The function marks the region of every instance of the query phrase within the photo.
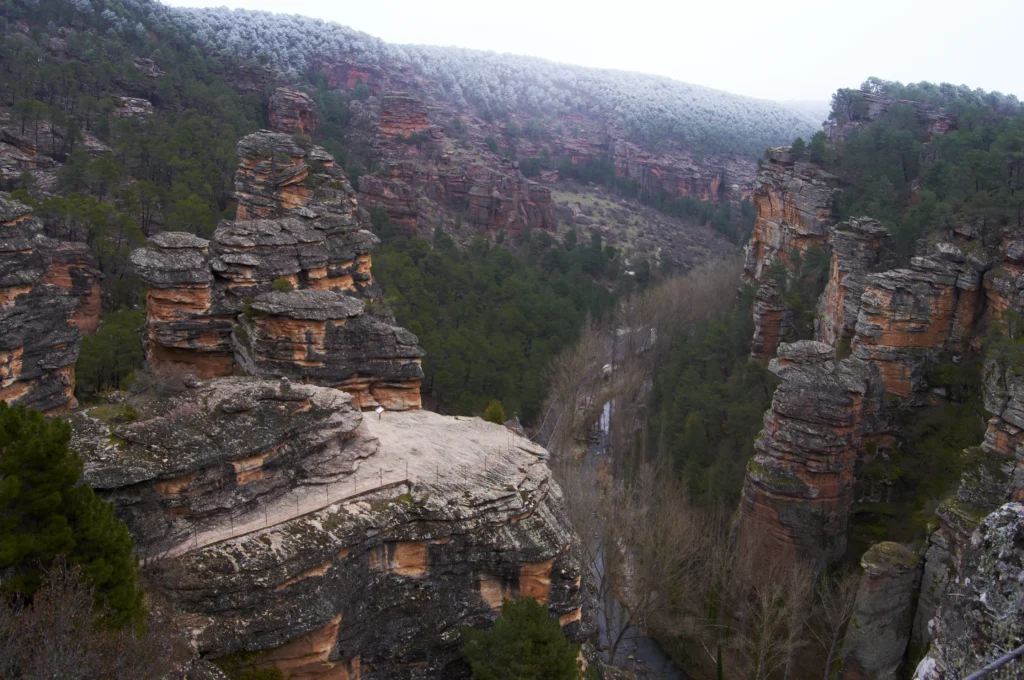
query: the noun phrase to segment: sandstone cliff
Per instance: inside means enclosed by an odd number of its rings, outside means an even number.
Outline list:
[[[43,235],[42,226],[27,207],[0,194],[0,400],[29,407],[53,415],[68,411],[76,406],[74,395],[74,365],[78,355],[81,332],[91,332],[98,326],[100,305],[97,273],[93,267],[88,249],[84,244],[73,244],[56,241]]]
[[[753,200],[757,215],[751,238],[745,249],[744,281],[758,285],[765,284],[769,267],[776,262],[791,268],[795,260],[804,258],[812,247],[826,247],[829,237],[836,190],[836,178],[812,164],[793,160],[788,148],[782,147],[768,150],[767,162],[761,167],[754,184]],[[755,339],[752,348],[752,356],[759,360],[767,360],[774,356],[779,343],[790,339],[793,315],[773,288],[760,292],[754,308]]]
[[[196,382],[169,396],[145,394],[132,398],[138,419],[125,423],[115,404],[75,413],[73,447],[86,457],[86,481],[112,502],[137,539],[152,595],[169,604],[201,654],[213,657],[240,651],[257,652],[260,665],[277,666],[292,678],[424,678],[469,676],[459,659],[459,627],[491,622],[504,596],[528,595],[546,603],[571,637],[580,640],[592,630],[592,613],[573,535],[560,509],[560,490],[550,476],[546,451],[498,426],[475,419],[445,417],[420,410],[364,417],[347,394],[327,388],[248,378],[225,378]]]
[[[375,299],[370,252],[379,240],[364,228],[368,221],[342,171],[320,147],[305,148],[289,135],[261,130],[239,142],[240,165],[236,179],[240,219],[220,224],[209,241],[190,234],[164,233],[151,238],[149,247],[135,251],[131,258],[138,272],[151,285],[147,297],[147,359],[158,370],[178,368],[204,378],[239,373],[260,376],[289,376],[296,380],[350,391],[360,407],[420,408],[421,351],[414,335],[396,326],[390,315],[363,302]],[[279,109],[295,105],[296,98],[289,95]]]
[[[823,343],[804,341],[779,346],[778,356],[769,367],[781,380],[755,445],[755,457],[749,462],[737,522],[740,540],[773,555],[819,567],[842,557],[845,551],[853,494],[854,475],[867,439],[876,431],[881,392],[881,377],[877,368],[856,358],[835,360],[833,348]]]

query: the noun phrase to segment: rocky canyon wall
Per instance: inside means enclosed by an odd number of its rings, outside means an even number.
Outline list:
[[[1015,646],[1008,637],[1019,633],[1003,622],[1013,618],[1017,584],[1002,575],[1023,553],[1013,537],[1020,523],[1021,446],[1024,442],[1024,382],[1012,372],[1013,360],[990,346],[990,334],[1005,331],[994,324],[1024,310],[1021,276],[1024,271],[1024,236],[1009,228],[996,243],[982,240],[970,225],[962,224],[919,242],[916,255],[901,268],[886,228],[868,217],[837,223],[831,216],[835,192],[834,178],[792,161],[786,149],[774,149],[757,177],[754,200],[759,213],[748,250],[744,279],[759,286],[754,306],[753,359],[766,361],[781,380],[750,462],[735,527],[741,540],[766,543],[772,554],[784,554],[819,567],[842,556],[854,504],[853,484],[865,463],[885,461],[900,436],[900,422],[906,415],[943,397],[929,381],[928,367],[944,362],[961,362],[987,347],[983,389],[986,411],[991,415],[983,443],[964,452],[964,474],[956,493],[938,506],[938,526],[920,553],[892,543],[875,544],[862,558],[863,576],[851,633],[847,635],[843,666],[845,678],[896,678],[907,661],[930,650],[916,673],[921,680],[954,677],[977,670],[999,650]],[[780,281],[792,276],[793,263],[817,245],[830,252],[830,272],[816,308],[815,341],[792,342],[793,312],[782,299]],[[932,135],[955,129],[956,121],[929,107],[914,107]],[[868,96],[869,113],[850,123],[851,129],[882,114],[887,104]],[[833,139],[842,141],[849,132],[833,128]]]
[[[87,246],[54,240],[44,236],[41,222],[33,216],[29,207],[0,194],[0,399],[14,405],[23,405],[53,416],[68,411],[77,405],[74,395],[74,365],[78,356],[81,333],[94,331],[99,323],[100,301],[98,280],[100,275],[95,269]]]

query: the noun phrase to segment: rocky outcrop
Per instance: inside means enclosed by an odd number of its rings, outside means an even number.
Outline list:
[[[890,268],[896,264],[888,229],[872,218],[860,217],[836,225],[829,234],[828,243],[831,248],[830,274],[825,290],[819,300],[815,332],[816,339],[833,346],[841,342],[851,343],[859,314],[861,297],[866,289],[868,274]]]
[[[907,399],[924,388],[923,370],[926,362],[946,348],[954,328],[959,294],[957,287],[959,268],[954,264],[934,257],[914,257],[908,269],[897,269],[870,275],[861,299],[852,347],[854,356],[877,366],[881,370],[886,392]]]
[[[128,525],[146,562],[146,580],[190,632],[197,651],[208,658],[241,651],[254,652],[257,665],[278,667],[292,678],[401,678],[469,677],[460,659],[458,630],[465,625],[488,625],[504,597],[529,595],[546,604],[572,639],[583,639],[593,628],[593,613],[574,537],[561,509],[561,492],[550,476],[546,451],[494,424],[418,411],[363,416],[347,394],[327,388],[248,378],[220,378],[165,396],[146,393],[131,398],[132,411],[114,403],[74,414],[72,447],[86,458],[85,478]]]
[[[957,128],[957,120],[942,109],[938,109],[922,103],[909,100],[897,100],[871,92],[857,91],[853,97],[846,99],[847,108],[841,112],[842,120],[833,119],[826,122],[826,130],[832,142],[843,142],[855,131],[878,119],[895,104],[899,104],[910,107],[918,120],[926,130],[929,137],[943,134]]]
[[[93,268],[87,247],[83,244],[70,244],[44,237],[41,224],[26,206],[0,194],[0,400],[29,407],[51,415],[63,413],[77,406],[74,396],[74,365],[77,359],[82,330],[90,332],[97,327],[99,313],[98,274]]]
[[[136,270],[149,285],[146,299],[147,313],[145,344],[147,359],[151,366],[160,370],[183,370],[202,377],[230,375],[234,368],[234,359],[230,341],[233,314],[216,303],[214,292],[214,281],[209,262],[209,241],[187,233],[170,232],[155,235],[149,240],[150,247],[133,251],[131,259]]]
[[[931,625],[934,638],[928,653],[919,664],[914,675],[915,680],[939,680],[965,677],[1007,652],[1019,646],[1024,636],[1024,585],[1020,577],[1024,570],[1024,504],[1013,502],[1002,506],[981,521],[956,562],[960,577],[950,584],[950,589]],[[1024,665],[1019,658],[1003,668],[998,677],[1019,677]]]
[[[863,556],[860,563],[863,570],[854,610],[844,642],[843,657],[843,680],[897,680],[910,637],[913,618],[914,595],[918,578],[918,554],[898,543],[884,542],[872,546]]]
[[[220,224],[209,241],[185,233],[162,233],[150,239],[150,247],[133,252],[132,262],[150,287],[147,297],[147,357],[156,368],[180,368],[202,377],[224,376],[241,371],[263,376],[289,375],[297,380],[350,390],[363,407],[419,408],[420,355],[415,336],[395,326],[391,317],[370,318],[360,297],[372,300],[378,295],[372,279],[370,251],[380,241],[366,229],[367,215],[360,209],[344,174],[319,146],[306,150],[288,135],[262,131],[244,138],[238,145],[241,161],[237,178],[240,220]],[[337,317],[323,316],[325,309],[339,310]]]
[[[841,557],[845,550],[853,497],[854,472],[866,443],[876,431],[882,380],[876,368],[856,358],[836,360],[831,346],[811,340],[779,345],[777,358],[770,363],[770,368],[781,380],[755,445],[755,456],[748,465],[737,522],[740,541],[772,554],[818,567]]]
[[[423,354],[415,335],[391,322],[368,313],[363,300],[331,291],[299,290],[290,292],[273,292],[260,295],[240,318],[234,334],[237,359],[241,370],[248,375],[272,377],[286,376],[300,382],[334,387],[352,395],[358,408],[369,408],[381,405],[390,410],[403,410],[420,407],[421,358]]]
[[[473,233],[485,232],[493,235],[502,232],[517,233],[526,228],[552,231],[555,227],[550,189],[525,178],[514,161],[503,159],[492,164],[446,165],[431,169],[396,155],[388,155],[384,160],[385,169],[382,175],[364,175],[360,177],[359,189],[368,205],[383,208],[391,219],[405,227],[410,233],[431,234],[436,226],[444,223],[446,211],[453,210],[465,215],[466,226]],[[411,154],[415,148],[402,143],[401,154]]]
[[[318,111],[314,101],[304,93],[282,87],[276,89],[270,98],[268,116],[271,129],[279,133],[309,135],[319,127]]]
[[[914,628],[914,645],[923,650],[931,638],[930,623],[943,602],[948,601],[957,583],[965,578],[962,569],[972,533],[985,517],[1005,502],[1024,500],[1024,379],[996,361],[989,361],[985,368],[984,397],[986,410],[991,414],[982,445],[965,450],[966,470],[954,495],[941,503],[937,511],[939,526],[929,538]]]
[[[762,282],[768,267],[777,260],[789,265],[797,255],[803,257],[812,246],[825,246],[831,224],[837,179],[817,166],[806,162],[793,161],[788,146],[767,150],[767,161],[761,168],[754,183],[753,201],[758,214],[750,241],[747,245],[744,278],[748,281]]]
[[[751,345],[751,358],[760,361],[767,361],[774,357],[781,342],[791,339],[794,328],[794,311],[784,303],[777,284],[773,281],[767,280],[757,290],[753,307],[754,329]]]
[[[434,126],[429,119],[427,108],[421,100],[406,94],[393,94],[381,97],[381,107],[378,128],[378,134],[380,138],[396,140],[406,140],[414,135],[421,134],[426,134],[432,137],[440,138],[442,134],[441,126]]]

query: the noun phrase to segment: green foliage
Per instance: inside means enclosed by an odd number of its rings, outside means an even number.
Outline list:
[[[277,667],[263,668],[256,667],[261,657],[258,652],[240,652],[218,659],[214,662],[226,676],[230,680],[284,680],[284,674]]]
[[[924,376],[930,387],[945,393],[945,399],[905,414],[900,425],[900,442],[882,455],[876,456],[876,450],[868,450],[869,459],[858,479],[858,495],[865,496],[883,489],[886,503],[870,503],[856,507],[851,538],[850,555],[856,558],[872,543],[879,540],[918,541],[925,539],[928,524],[938,503],[954,492],[969,462],[964,453],[967,448],[975,445],[983,438],[986,419],[981,398],[980,360],[976,355],[967,354],[957,364],[949,360],[927,365]]]
[[[890,228],[899,253],[906,259],[913,255],[919,239],[957,224],[972,225],[983,246],[993,245],[1003,229],[1024,227],[1024,119],[1019,102],[999,95],[950,86],[921,83],[909,85],[869,79],[861,89],[947,108],[958,120],[956,129],[930,139],[925,118],[916,114],[910,102],[893,104],[883,115],[853,131],[842,145],[837,159],[833,162],[823,138],[820,148],[812,138],[812,161],[817,156],[841,177],[843,190],[836,209],[841,218],[864,215],[878,219]],[[834,98],[831,117],[839,122],[864,120],[865,109],[862,92],[841,89]],[[922,165],[922,144],[928,139],[927,165]]]
[[[651,400],[652,416],[648,428],[649,448],[672,461],[673,466],[685,480],[695,501],[732,507],[737,503],[747,461],[753,453],[753,442],[762,425],[763,414],[770,404],[777,381],[761,364],[748,361],[753,327],[751,312],[753,289],[747,288],[734,305],[719,316],[675,338],[668,363],[659,370],[654,381]]]
[[[130,623],[140,624],[144,615],[141,590],[136,587],[134,543],[127,530],[115,517],[111,505],[99,499],[89,487],[80,483],[83,462],[68,449],[71,431],[68,423],[57,419],[47,420],[41,414],[0,402],[0,572],[4,575],[0,591],[28,599],[40,588],[45,570],[61,555],[72,565],[78,565],[94,590],[97,606],[108,609],[107,622],[116,628]]]
[[[506,418],[503,406],[501,402],[495,399],[496,400],[491,400],[484,412],[483,419],[489,422],[495,423],[500,425],[504,423]]]
[[[121,310],[103,316],[99,329],[92,335],[83,337],[78,360],[75,366],[76,392],[79,399],[85,401],[108,389],[120,389],[130,375],[142,365],[144,358],[141,333],[145,320],[144,313],[130,310]]]
[[[791,145],[791,156],[793,161],[799,161],[803,159],[807,148],[805,140],[801,137],[797,137]]]
[[[279,277],[272,282],[272,290],[279,292],[291,292],[293,288],[292,282],[287,277]]]
[[[492,398],[501,401],[507,413],[530,421],[537,415],[546,391],[544,372],[550,357],[576,339],[588,312],[597,315],[610,307],[614,296],[593,280],[605,275],[618,255],[608,256],[597,234],[587,246],[565,251],[546,233],[521,236],[522,257],[477,237],[464,251],[455,247],[450,238],[438,232],[432,249],[427,239],[398,237],[383,215],[376,234],[391,233],[374,253],[374,272],[393,307],[398,322],[416,334],[427,354],[423,361],[424,387],[437,397],[443,410],[468,415],[482,412]]]
[[[463,656],[470,666],[475,680],[578,680],[582,671],[578,658],[580,646],[570,642],[564,635],[557,620],[550,618],[546,607],[527,597],[522,597],[516,600],[507,600],[503,603],[500,615],[492,628],[488,630],[462,629]]]

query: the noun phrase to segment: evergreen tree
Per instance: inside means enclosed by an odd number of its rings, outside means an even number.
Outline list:
[[[557,620],[550,618],[546,607],[531,598],[523,597],[516,600],[507,600],[503,603],[500,616],[490,630],[463,629],[463,654],[477,680],[578,680],[581,674],[581,664],[578,659],[580,646],[570,642],[564,635]]]
[[[143,618],[142,593],[136,586],[134,543],[125,526],[117,520],[110,505],[99,499],[89,487],[80,483],[83,462],[68,449],[71,432],[69,424],[58,419],[48,420],[39,413],[0,402],[0,591],[28,599],[41,587],[44,574],[58,556],[64,556],[69,564],[80,566],[85,579],[94,590],[97,606],[109,611],[104,618],[115,628],[129,623],[140,624]]]
[[[496,399],[492,399],[488,405],[484,413],[483,419],[489,422],[499,424],[503,424],[506,419],[505,412],[502,403]]]

